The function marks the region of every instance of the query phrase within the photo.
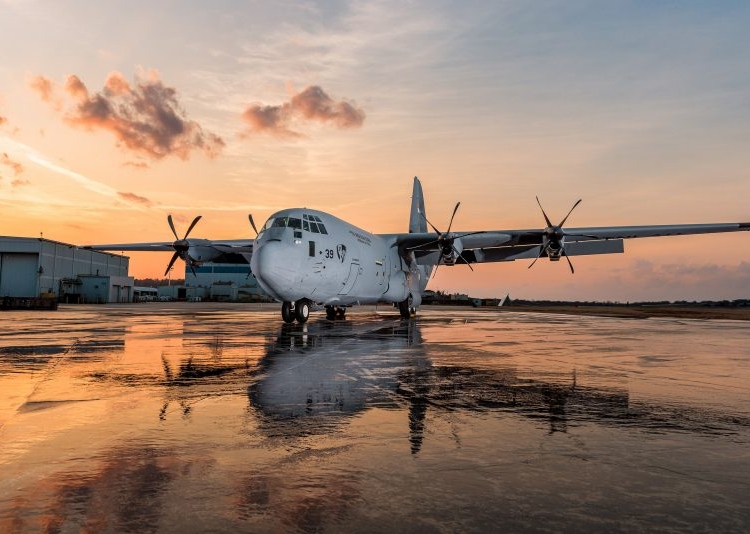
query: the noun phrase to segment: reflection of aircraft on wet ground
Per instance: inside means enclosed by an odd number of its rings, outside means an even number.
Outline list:
[[[625,425],[650,431],[672,430],[714,434],[750,426],[750,420],[683,406],[669,406],[631,400],[626,389],[581,385],[574,369],[554,380],[522,378],[514,367],[473,367],[470,353],[457,357],[455,365],[434,365],[429,353],[435,347],[422,344],[419,322],[399,321],[384,325],[379,322],[315,322],[304,325],[285,325],[260,362],[248,391],[251,405],[257,412],[260,430],[272,435],[295,437],[329,432],[353,416],[372,408],[403,410],[406,402],[409,415],[409,438],[414,454],[421,449],[428,410],[438,413],[458,412],[505,413],[545,422],[551,432],[566,432],[570,424]]]
[[[395,234],[373,234],[324,212],[303,208],[286,209],[271,215],[254,240],[213,240],[188,238],[200,216],[194,218],[183,238],[179,239],[170,214],[168,221],[176,240],[169,242],[92,245],[93,250],[119,250],[174,251],[166,272],[181,257],[190,268],[227,254],[239,254],[249,261],[252,272],[262,289],[282,304],[282,316],[285,322],[307,322],[311,307],[325,307],[328,318],[343,317],[347,306],[388,302],[398,306],[402,317],[411,316],[419,305],[433,269],[440,266],[508,261],[531,259],[533,264],[543,256],[555,262],[564,257],[573,272],[570,256],[624,252],[623,240],[633,238],[743,231],[750,231],[750,223],[699,224],[611,227],[563,228],[578,201],[559,224],[554,225],[542,208],[546,228],[522,230],[486,230],[455,232],[450,229],[460,203],[456,205],[446,230],[442,231],[427,220],[421,183],[415,177],[408,232]]]

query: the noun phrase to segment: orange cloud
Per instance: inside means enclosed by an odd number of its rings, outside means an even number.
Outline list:
[[[16,179],[11,182],[11,184],[14,188],[17,187],[28,185],[32,184],[29,180],[21,179]]]
[[[0,126],[7,122],[7,118],[0,115]]]
[[[354,128],[359,127],[363,124],[365,117],[364,111],[343,100],[338,102],[330,98],[320,86],[310,86],[301,92],[293,96],[290,101],[277,106],[256,104],[247,108],[242,114],[242,118],[249,126],[248,133],[267,133],[280,136],[299,136],[300,134],[290,129],[290,123],[299,119],[332,124],[339,128]]]
[[[55,85],[53,81],[43,76],[40,75],[33,78],[30,83],[30,87],[37,92],[42,100],[51,104],[54,100],[55,92]]]
[[[152,203],[149,199],[135,194],[131,192],[117,192],[117,195],[124,200],[135,203],[141,204],[150,207]]]
[[[147,77],[137,76],[132,87],[118,71],[110,73],[101,91],[92,95],[81,79],[74,75],[69,76],[64,85],[65,90],[76,103],[67,110],[64,119],[70,124],[91,130],[100,129],[109,131],[115,135],[118,145],[141,156],[157,160],[173,155],[187,160],[193,150],[202,150],[210,159],[218,156],[226,143],[218,136],[206,131],[196,122],[188,119],[177,98],[177,90],[164,85],[155,71],[150,71]],[[54,102],[55,86],[49,79],[39,76],[33,80],[31,85],[45,102]]]
[[[0,163],[9,167],[13,170],[14,174],[17,175],[23,172],[24,168],[22,164],[18,162],[11,160],[7,153],[3,153],[0,159]]]

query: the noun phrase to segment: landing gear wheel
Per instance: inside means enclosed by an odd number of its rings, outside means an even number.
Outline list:
[[[325,308],[326,314],[326,318],[329,320],[334,320],[337,316],[337,311],[335,307],[333,306],[326,306]]]
[[[336,317],[342,319],[344,319],[347,311],[346,307],[342,306],[336,310]]]
[[[309,317],[310,309],[310,303],[306,299],[302,299],[296,302],[294,315],[295,315],[297,322],[301,324],[306,323]]]
[[[398,303],[398,306],[401,318],[405,319],[409,319],[416,311],[412,305],[414,300],[410,294],[405,300]]]
[[[295,319],[295,314],[291,302],[283,302],[282,305],[281,312],[283,321],[288,324],[293,323]]]

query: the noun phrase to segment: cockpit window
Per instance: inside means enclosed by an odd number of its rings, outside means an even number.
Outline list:
[[[262,231],[268,228],[273,227],[288,227],[298,229],[302,229],[302,223],[301,219],[293,217],[276,217],[278,218],[269,219],[263,227]]]
[[[303,214],[303,223],[304,229],[315,233],[328,234],[319,216],[308,214]]]

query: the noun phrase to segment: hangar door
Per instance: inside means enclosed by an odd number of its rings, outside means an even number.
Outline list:
[[[37,282],[38,254],[20,253],[4,253],[0,255],[0,297],[6,296],[19,297],[37,297]]]

